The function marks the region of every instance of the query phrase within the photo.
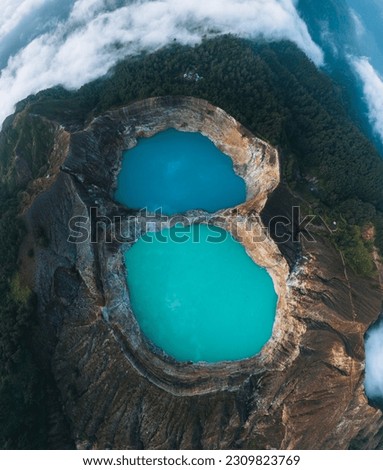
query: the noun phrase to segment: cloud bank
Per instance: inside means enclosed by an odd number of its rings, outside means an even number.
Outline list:
[[[288,39],[294,42],[319,66],[323,61],[323,53],[310,37],[307,27],[295,9],[294,0],[111,0],[76,0],[68,16],[63,21],[57,21],[49,31],[35,37],[9,58],[8,63],[0,73],[0,124],[13,110],[15,103],[28,95],[59,84],[71,89],[75,89],[90,81],[103,75],[121,58],[144,51],[154,51],[175,39],[182,44],[196,44],[205,36],[228,33],[248,38],[260,37],[270,40]],[[57,0],[2,0],[6,3],[0,21],[0,39],[10,33],[33,11]],[[74,0],[66,0],[66,5]]]
[[[21,0],[17,1],[13,0],[3,0],[1,8],[2,8],[2,13],[0,19],[0,41],[19,24],[22,19],[29,14],[43,5],[48,0]]]
[[[369,108],[369,119],[375,131],[379,136],[383,143],[383,80],[372,66],[367,58],[363,57],[361,58],[352,58],[351,62],[363,84],[363,88],[364,96]]]
[[[365,383],[365,388],[367,396],[371,399],[383,399],[383,321],[381,321],[371,329],[367,336],[365,345],[366,349],[366,360]]]

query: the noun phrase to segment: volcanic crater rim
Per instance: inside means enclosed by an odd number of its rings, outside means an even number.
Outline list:
[[[98,248],[99,256],[105,260],[104,266],[99,267],[105,298],[105,305],[102,309],[103,318],[112,330],[115,338],[128,361],[140,374],[159,387],[175,395],[197,395],[222,390],[237,390],[249,377],[265,369],[287,367],[299,353],[298,347],[287,357],[283,345],[288,343],[291,329],[303,333],[304,329],[290,314],[293,302],[288,281],[290,273],[287,262],[263,225],[260,216],[269,196],[280,183],[279,153],[274,147],[253,135],[238,122],[224,111],[203,100],[191,97],[162,97],[148,99],[111,111],[95,119],[82,134],[81,138],[92,143],[93,151],[106,155],[106,160],[112,164],[107,178],[100,180],[96,171],[90,171],[91,158],[85,160],[80,168],[71,154],[65,164],[69,168],[75,164],[77,176],[84,172],[84,181],[88,185],[110,195],[104,201],[103,214],[121,214],[123,234],[130,231],[127,209],[112,201],[124,150],[134,147],[138,138],[149,137],[170,128],[190,132],[199,132],[208,138],[224,153],[232,159],[235,170],[246,182],[247,201],[239,206],[209,214],[204,211],[191,211],[187,214],[192,223],[200,223],[207,220],[230,233],[241,242],[254,262],[267,270],[272,278],[278,299],[273,335],[259,354],[248,359],[215,363],[204,363],[178,362],[157,348],[144,337],[131,309],[122,247],[103,243]],[[105,147],[103,143],[110,140],[110,133],[115,135],[116,144],[113,148]],[[276,350],[280,351],[281,361],[275,361]],[[97,196],[99,201],[104,197],[100,192]],[[139,217],[143,215],[138,211],[132,211]],[[138,233],[132,244],[143,234]]]

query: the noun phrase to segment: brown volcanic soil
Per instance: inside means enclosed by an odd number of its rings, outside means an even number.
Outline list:
[[[151,449],[316,449],[378,448],[383,446],[383,414],[369,405],[364,393],[364,334],[381,312],[382,294],[377,279],[359,279],[345,267],[342,257],[331,244],[322,228],[314,229],[316,242],[278,244],[266,234],[262,242],[255,244],[247,237],[242,240],[253,259],[269,269],[280,297],[273,337],[257,357],[245,361],[213,365],[179,364],[154,347],[142,336],[131,311],[120,247],[116,244],[68,244],[69,220],[74,216],[88,216],[90,207],[98,206],[100,214],[128,216],[129,212],[115,204],[111,198],[121,161],[122,150],[135,145],[137,136],[148,135],[170,127],[202,132],[233,158],[235,169],[247,181],[248,201],[237,209],[242,218],[251,218],[257,231],[274,216],[290,216],[293,206],[299,204],[280,182],[277,151],[252,135],[227,114],[203,101],[191,98],[149,99],[108,113],[82,131],[71,134],[65,149],[65,162],[48,187],[31,201],[27,214],[36,253],[34,287],[38,297],[42,354],[50,361],[74,441],[78,448]],[[229,230],[237,212],[212,215],[214,220]],[[192,213],[196,221],[207,214]]]

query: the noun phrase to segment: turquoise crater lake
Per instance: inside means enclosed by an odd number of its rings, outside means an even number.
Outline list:
[[[233,361],[248,358],[257,354],[271,337],[276,311],[277,299],[272,280],[266,270],[256,265],[248,255],[244,247],[226,231],[205,225],[194,225],[179,232],[179,227],[163,230],[164,240],[160,240],[151,233],[138,240],[124,255],[127,271],[127,280],[133,311],[142,331],[149,340],[178,361],[207,362]]]
[[[223,153],[206,137],[199,133],[181,132],[174,129],[169,129],[152,137],[139,139],[137,146],[124,152],[122,167],[118,177],[115,199],[122,204],[132,209],[148,209],[151,213],[161,208],[164,214],[170,215],[196,209],[201,209],[211,213],[243,203],[246,199],[246,186],[244,180],[235,173],[231,158]]]

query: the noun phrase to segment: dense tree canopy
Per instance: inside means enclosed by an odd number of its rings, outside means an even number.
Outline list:
[[[0,448],[37,448],[46,446],[44,403],[46,380],[33,356],[28,335],[35,318],[32,297],[19,283],[17,261],[19,247],[24,233],[22,224],[18,217],[20,195],[30,181],[46,171],[53,142],[51,128],[46,120],[33,118],[38,115],[51,119],[73,130],[78,129],[105,110],[152,96],[187,95],[203,98],[224,109],[256,134],[281,148],[284,178],[292,188],[310,199],[327,216],[339,220],[339,230],[334,240],[356,271],[368,276],[373,268],[369,251],[371,246],[363,240],[362,233],[364,225],[374,223],[377,231],[376,244],[383,249],[383,161],[372,144],[351,119],[342,101],[342,94],[331,80],[321,72],[291,42],[256,43],[226,36],[207,40],[193,48],[175,43],[153,54],[130,58],[118,64],[107,77],[86,85],[76,92],[55,88],[26,99],[18,105],[17,111],[25,111],[15,120],[8,118],[0,135],[0,293],[2,299],[0,306],[0,417],[2,424],[0,431]],[[21,176],[16,164],[17,156],[27,162],[29,170]]]

